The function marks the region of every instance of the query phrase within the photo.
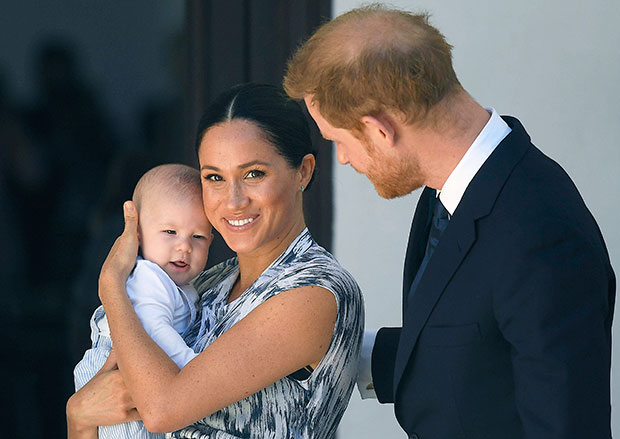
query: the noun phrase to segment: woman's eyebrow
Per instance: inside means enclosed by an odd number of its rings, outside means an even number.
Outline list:
[[[257,165],[269,166],[269,163],[264,161],[260,160],[257,159],[240,165],[237,167],[241,169],[251,167]]]
[[[261,160],[256,159],[258,160],[253,160],[249,162],[238,165],[237,168],[242,169],[243,169],[257,165],[269,166],[269,163]],[[203,165],[200,170],[211,170],[219,172],[221,169],[215,166],[211,165]]]

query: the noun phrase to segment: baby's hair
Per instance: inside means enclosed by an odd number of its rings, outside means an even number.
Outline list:
[[[196,198],[200,199],[202,193],[200,172],[196,169],[186,165],[180,164],[164,164],[155,167],[146,172],[140,179],[136,185],[133,195],[133,200],[139,210],[144,200],[151,194],[155,194],[160,197],[164,196],[188,198]]]

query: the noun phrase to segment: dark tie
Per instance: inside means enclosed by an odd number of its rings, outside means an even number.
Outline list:
[[[410,303],[417,288],[421,278],[432,255],[439,242],[441,236],[448,224],[449,220],[449,213],[443,205],[438,197],[432,197],[430,201],[432,206],[434,203],[433,215],[431,221],[430,229],[428,239],[424,256],[410,288],[407,301]]]

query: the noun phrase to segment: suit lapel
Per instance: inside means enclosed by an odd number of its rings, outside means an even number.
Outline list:
[[[503,118],[513,130],[498,146],[471,181],[449,223],[421,279],[416,292],[403,317],[403,326],[397,352],[394,374],[395,397],[401,379],[420,334],[439,298],[476,240],[476,221],[490,213],[497,197],[513,169],[531,145],[529,137],[519,122],[513,118]],[[414,225],[408,248],[406,265],[415,263],[415,257],[409,257],[409,248],[417,248],[421,234]],[[418,220],[419,205],[414,220]],[[406,271],[405,276],[415,276]]]
[[[396,358],[394,378],[396,389],[398,384],[421,331],[431,313],[434,306],[470,248],[475,241],[475,224],[471,217],[467,218],[463,215],[456,216],[455,212],[429,262],[403,318],[403,326]]]

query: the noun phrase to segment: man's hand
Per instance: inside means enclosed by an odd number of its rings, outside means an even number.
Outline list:
[[[125,225],[123,233],[117,238],[104,263],[99,278],[99,290],[100,298],[102,293],[109,289],[101,286],[117,285],[124,285],[134,266],[138,251],[138,214],[135,205],[132,201],[126,201],[123,206]]]

